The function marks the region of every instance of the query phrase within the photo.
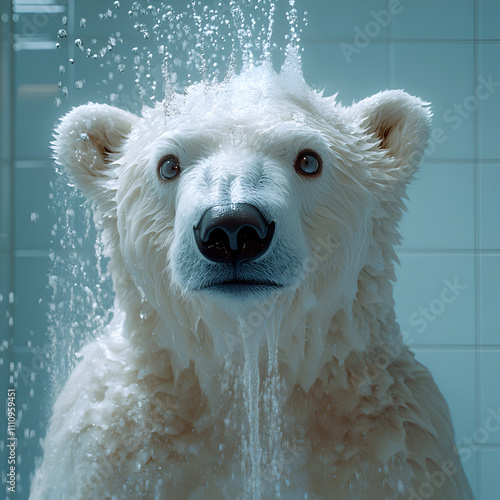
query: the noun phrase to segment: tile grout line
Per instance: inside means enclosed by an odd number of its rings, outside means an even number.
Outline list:
[[[481,358],[480,339],[481,341],[481,320],[480,316],[481,308],[481,270],[482,266],[481,257],[481,235],[480,218],[481,214],[480,199],[480,175],[478,163],[479,151],[479,133],[478,129],[479,125],[479,108],[474,111],[474,141],[473,145],[474,157],[474,218],[475,226],[474,230],[475,238],[475,256],[474,260],[475,270],[475,340],[476,344],[475,353],[475,383],[476,389],[475,400],[476,410],[475,408],[476,429],[480,423],[481,411],[481,368],[480,364]],[[479,9],[478,0],[474,0],[474,56],[473,78],[474,86],[476,84],[479,72],[478,63],[478,39],[479,35],[478,30],[478,11]],[[476,476],[477,498],[481,500],[482,496],[482,481],[481,452],[482,448],[480,446],[476,462]]]
[[[16,93],[15,89],[16,79],[16,57],[13,44],[11,42],[10,47],[10,68],[11,72],[9,84],[10,102],[9,110],[10,114],[8,119],[10,124],[9,139],[9,161],[10,177],[9,222],[10,226],[9,257],[10,268],[9,273],[9,294],[13,292],[14,300],[9,300],[8,310],[10,315],[9,319],[14,320],[13,324],[9,326],[9,361],[14,363],[14,354],[12,348],[14,344],[15,336],[15,302],[17,289],[15,291],[15,261],[14,257],[15,245],[15,200],[13,194],[15,191],[15,174],[14,163],[15,149],[16,111]],[[11,2],[10,23],[10,34],[12,37],[15,32],[13,17],[14,15],[13,2]]]
[[[386,47],[387,67],[386,75],[387,87],[389,89],[393,87],[392,77],[393,69],[393,62],[391,42],[392,34],[392,25],[393,19],[391,15],[388,24],[386,34],[386,43],[387,43]],[[389,11],[389,6],[390,0],[386,0],[386,7],[388,13]]]

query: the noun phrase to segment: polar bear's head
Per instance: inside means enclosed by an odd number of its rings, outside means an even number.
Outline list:
[[[327,329],[336,311],[349,309],[360,293],[375,294],[390,304],[391,294],[381,282],[377,290],[360,275],[364,274],[374,279],[380,275],[390,276],[404,189],[421,158],[428,138],[430,111],[424,102],[401,91],[385,91],[346,108],[308,88],[297,68],[284,68],[279,75],[262,65],[215,85],[198,84],[137,116],[106,105],[89,104],[72,110],[62,121],[56,132],[55,155],[77,186],[95,203],[102,225],[117,296],[127,312],[135,302],[148,303],[165,324],[186,323],[196,309],[194,329],[211,311],[229,317],[241,311],[256,298],[263,299],[277,293],[291,301],[301,301],[301,314],[319,318],[319,328]]]

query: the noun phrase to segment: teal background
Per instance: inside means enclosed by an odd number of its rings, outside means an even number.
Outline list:
[[[500,86],[479,89],[483,100],[476,101],[473,96],[484,79],[500,83],[500,2],[493,0],[316,0],[300,1],[296,8],[307,11],[308,24],[302,34],[304,73],[309,84],[329,95],[339,91],[338,99],[347,104],[387,88],[400,88],[433,103],[435,137],[414,182],[409,189],[408,211],[400,228],[404,239],[397,251],[401,262],[395,292],[398,320],[418,359],[429,367],[450,405],[457,441],[462,443],[465,470],[478,500],[500,499],[500,432],[484,431],[489,411],[500,412],[500,323],[498,318],[500,269]],[[57,180],[49,147],[52,130],[60,116],[79,103],[105,101],[110,90],[100,83],[107,70],[75,53],[74,39],[80,36],[79,19],[87,18],[86,38],[94,36],[100,44],[112,30],[120,29],[127,50],[141,39],[135,30],[114,20],[98,22],[98,14],[114,6],[111,0],[21,0],[14,3],[14,18],[11,3],[1,0],[0,178],[0,374],[2,399],[9,383],[17,387],[18,434],[18,494],[10,498],[27,498],[30,479],[46,427],[49,398],[48,325],[47,314],[52,292],[47,280],[51,268],[50,249],[59,246],[52,233],[58,214],[50,197],[55,193],[49,184]],[[133,109],[139,101],[131,73],[115,76],[125,86],[116,105]],[[6,457],[6,425],[2,410],[0,425],[2,488],[5,483]],[[68,38],[55,48],[63,14],[68,16]],[[447,304],[441,297],[449,282],[462,287]],[[278,1],[277,34],[287,29],[282,13],[287,4]],[[93,255],[95,235],[92,231],[81,247],[84,254]],[[58,81],[70,89],[58,108],[54,100],[61,96]],[[75,81],[86,79],[82,90],[75,89]],[[174,9],[184,10],[184,2],[173,1]],[[129,2],[121,1],[121,10],[127,10]],[[64,75],[57,72],[60,64],[66,67]],[[391,19],[385,22],[388,10],[392,10]]]

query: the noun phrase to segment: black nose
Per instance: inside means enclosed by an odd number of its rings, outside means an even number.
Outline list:
[[[198,225],[194,230],[196,242],[201,253],[208,259],[215,262],[226,262],[235,265],[251,260],[255,260],[266,252],[270,245],[274,231],[274,222],[268,223],[262,214],[255,206],[243,203],[212,207],[205,211]]]

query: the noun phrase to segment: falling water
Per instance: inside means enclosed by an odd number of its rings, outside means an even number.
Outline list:
[[[259,433],[260,429],[259,406],[260,383],[259,366],[259,349],[262,336],[260,332],[252,332],[248,335],[240,325],[242,335],[245,361],[244,368],[244,393],[248,416],[248,442],[243,451],[243,459],[245,478],[245,493],[257,500],[261,498],[262,489],[261,478],[261,470],[262,450]]]
[[[49,256],[52,262],[52,268],[49,278],[49,286],[52,291],[53,298],[49,306],[49,334],[52,341],[51,357],[53,361],[51,371],[53,395],[56,396],[78,361],[77,354],[83,345],[103,331],[111,319],[113,299],[111,279],[106,267],[107,262],[103,258],[103,248],[99,233],[93,222],[92,209],[74,189],[68,185],[63,175],[58,175],[52,187],[56,195],[54,199],[54,211],[57,215],[57,220],[52,230],[52,250]],[[88,241],[95,243],[90,248]]]
[[[116,106],[138,112],[144,104],[151,105],[156,101],[164,101],[167,106],[173,94],[198,81],[214,85],[245,69],[260,65],[281,65],[286,55],[295,54],[295,64],[300,65],[300,42],[301,24],[294,0],[289,0],[288,13],[279,13],[277,1],[269,0],[214,1],[209,7],[198,0],[192,0],[183,12],[177,12],[165,2],[133,2],[129,10],[116,1],[111,3],[98,17],[104,31],[111,20],[119,20],[124,32],[126,27],[140,33],[142,41],[127,51],[123,32],[115,31],[106,36],[104,45],[85,33],[93,21],[89,17],[78,20],[77,35],[72,48],[74,56],[67,62],[76,69],[85,60],[94,61],[101,77],[95,83],[101,98]],[[54,292],[49,314],[55,365],[62,367],[53,372],[53,393],[57,394],[76,362],[75,353],[81,346],[102,333],[112,317],[112,296],[110,278],[105,270],[106,262],[101,260],[102,246],[94,227],[90,206],[81,207],[81,199],[59,179],[54,187],[56,209],[60,216],[53,232],[54,250],[51,255],[53,262],[50,284]],[[258,499],[272,487],[271,497],[281,497],[282,472],[279,463],[282,444],[281,408],[283,400],[283,384],[278,373],[277,311],[251,335],[244,334],[245,324],[241,323],[244,360],[241,388],[247,411],[246,435],[242,436],[241,446],[244,498]],[[55,100],[59,106],[70,93],[75,94],[90,83],[80,79],[71,90],[60,81],[61,95]],[[65,22],[58,32],[58,46],[69,43]],[[267,366],[259,366],[263,344],[267,347]],[[285,20],[282,39],[276,40],[280,21]],[[60,65],[59,72],[63,79],[67,66]],[[98,242],[89,252],[89,240]],[[83,217],[84,227],[76,227]]]

